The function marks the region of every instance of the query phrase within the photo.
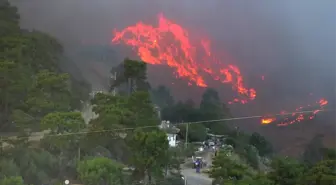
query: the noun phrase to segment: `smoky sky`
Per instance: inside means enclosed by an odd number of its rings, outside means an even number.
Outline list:
[[[12,0],[13,4],[18,6],[22,21],[22,26],[47,32],[60,40],[70,54],[84,42],[99,45],[109,44],[113,34],[113,29],[122,29],[139,21],[155,24],[158,13],[162,13],[168,18],[188,29],[190,33],[205,35],[211,40],[213,48],[219,52],[222,48],[235,59],[235,63],[242,70],[247,86],[257,88],[257,97],[255,103],[239,110],[246,109],[251,114],[265,112],[265,105],[273,104],[272,111],[278,111],[308,102],[313,102],[320,97],[325,97],[334,101],[335,92],[336,10],[336,0],[281,0],[277,1],[263,0],[252,1],[246,0],[108,0]],[[116,52],[116,60],[104,64],[96,62],[85,63],[77,58],[73,59],[83,72],[93,86],[100,86],[99,75],[108,76],[109,68],[123,58],[133,54],[126,51],[122,53]],[[155,70],[149,70],[150,81],[154,84],[164,84],[172,87],[174,93],[183,98],[193,97],[197,99],[203,91],[198,88],[180,85],[172,85],[173,78],[169,78],[171,70],[155,74]],[[214,83],[213,86],[219,90],[224,99],[231,96],[223,85]],[[265,76],[265,80],[261,81],[261,76]],[[114,46],[117,52],[119,46]],[[168,76],[163,79],[161,75]]]

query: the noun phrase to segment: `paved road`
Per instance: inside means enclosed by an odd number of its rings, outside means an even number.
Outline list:
[[[185,168],[182,167],[181,173],[186,177],[187,181],[187,185],[211,185],[212,183],[212,179],[207,176],[207,174],[201,173],[196,173],[196,171],[195,169]],[[204,159],[207,163],[207,167],[210,167],[212,163],[212,152],[206,152],[203,157],[204,157]]]
[[[187,185],[211,185],[213,180],[204,174],[202,174],[196,173],[195,169],[184,169],[182,170],[182,174],[187,180]]]

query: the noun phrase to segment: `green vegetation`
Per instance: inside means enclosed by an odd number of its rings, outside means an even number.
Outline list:
[[[83,183],[88,185],[105,184],[109,184],[120,185],[124,184],[124,181],[122,173],[122,166],[114,161],[110,159],[102,157],[97,157],[95,158],[79,162],[78,169],[79,177]]]
[[[162,106],[162,120],[169,120],[176,123],[200,121],[211,120],[217,120],[227,118],[231,115],[229,110],[224,103],[222,104],[217,92],[213,89],[207,89],[204,93],[200,105],[196,106],[192,100],[188,100],[184,102],[179,102],[175,103],[167,88],[160,86],[158,88],[153,90],[154,103],[158,102],[157,104]],[[188,138],[190,142],[197,142],[204,141],[209,133],[217,135],[228,135],[232,130],[226,125],[225,121],[218,121],[216,122],[207,123],[201,124],[193,124],[189,126]],[[186,136],[185,135],[186,126],[181,124],[180,128],[181,130],[180,135],[183,140]]]
[[[145,63],[127,59],[122,64],[124,68],[122,76],[116,85],[131,82],[132,91],[126,95],[96,94],[92,100],[93,110],[99,116],[86,124],[80,112],[76,111],[81,108],[81,101],[88,101],[87,89],[81,88],[85,82],[78,82],[70,75],[62,71],[59,67],[64,57],[62,47],[57,40],[43,33],[20,29],[18,11],[6,1],[1,1],[0,8],[0,23],[1,27],[0,42],[1,51],[0,56],[0,102],[0,124],[1,130],[15,132],[17,137],[2,137],[1,141],[0,170],[0,185],[39,184],[62,184],[65,179],[75,182],[91,185],[103,184],[108,185],[127,185],[143,181],[153,184],[169,183],[165,175],[172,170],[179,176],[179,164],[183,153],[169,150],[167,137],[165,133],[156,127],[159,123],[158,115],[152,104],[147,82]],[[150,126],[154,127],[142,130],[140,126]],[[128,130],[129,127],[138,127],[138,130]],[[35,131],[42,131],[46,134],[36,134]],[[170,174],[169,179],[177,180]],[[132,170],[128,171],[126,167],[133,167]]]
[[[16,137],[0,136],[0,185],[37,185],[44,184],[61,185],[66,178],[72,183],[87,185],[137,185],[141,183],[145,185],[183,185],[180,165],[195,152],[193,146],[169,148],[166,132],[157,128],[160,121],[155,104],[161,108],[161,118],[175,123],[224,119],[231,116],[230,111],[221,101],[217,92],[213,89],[206,89],[198,106],[191,99],[184,102],[176,102],[167,87],[161,86],[153,90],[147,81],[146,66],[144,62],[126,59],[111,72],[118,72],[118,78],[110,88],[120,88],[115,96],[109,93],[98,93],[92,98],[88,100],[88,87],[85,82],[74,80],[74,77],[61,70],[60,64],[64,58],[63,49],[56,39],[44,33],[20,29],[18,11],[6,1],[1,0],[0,5],[0,127],[2,132],[14,132]],[[335,150],[323,147],[319,136],[313,139],[302,156],[302,160],[274,157],[272,146],[265,138],[257,133],[248,134],[226,125],[225,121],[188,124],[188,134],[186,134],[187,125],[179,124],[179,138],[191,142],[202,142],[208,138],[209,134],[222,135],[224,147],[213,160],[213,166],[209,172],[214,184],[259,185],[336,185],[335,163],[336,157]],[[90,102],[93,112],[99,115],[86,124],[79,111],[83,102]],[[126,84],[126,92],[122,92]]]
[[[310,167],[305,163],[300,162],[294,159],[286,158],[274,158],[270,166],[271,168],[270,172],[263,171],[259,169],[256,173],[251,173],[246,164],[242,164],[238,163],[233,160],[222,151],[215,157],[213,162],[213,166],[210,172],[210,176],[214,178],[214,185],[225,185],[229,184],[244,185],[334,185],[336,182],[336,172],[335,159],[323,160],[317,163]]]

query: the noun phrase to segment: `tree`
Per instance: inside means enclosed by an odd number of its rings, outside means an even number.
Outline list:
[[[184,152],[182,148],[178,147],[171,147],[173,148],[169,148],[167,158],[166,174],[168,174],[168,171],[170,171],[170,174],[180,174],[180,164],[184,162],[185,157],[186,157]]]
[[[28,148],[30,146],[21,146],[21,144],[11,148],[7,148],[6,151],[7,156],[0,156],[3,158],[0,163],[1,167],[0,168],[0,179],[5,177],[16,176],[20,176],[24,179],[26,183],[31,184],[39,184],[43,183],[50,182],[50,179],[55,178],[57,174],[58,163],[57,158],[50,153],[44,150],[40,149]]]
[[[73,77],[70,78],[71,82],[71,89],[70,87],[71,95],[71,100],[70,105],[72,109],[74,109],[81,110],[83,107],[83,102],[84,102],[90,99],[90,94],[92,91],[91,86],[92,85],[87,82],[83,80],[78,80]]]
[[[324,160],[319,162],[310,169],[304,174],[302,179],[300,183],[300,185],[332,185],[336,184],[336,161],[334,160]]]
[[[80,112],[52,112],[54,113],[50,113],[43,117],[41,121],[42,128],[46,129],[50,129],[51,133],[53,134],[57,134],[68,133],[77,132],[84,128],[85,128],[85,124]]]
[[[131,111],[128,109],[129,99],[127,96],[118,95],[116,96],[111,95],[113,94],[97,93],[91,101],[91,103],[93,107],[92,111],[99,115],[98,117],[92,120],[91,120],[90,124],[92,125],[92,129],[103,130],[111,129],[120,128],[124,126],[131,126],[131,122],[130,124],[128,117],[133,116]]]
[[[332,148],[322,148],[323,158],[325,160],[336,160],[336,149]]]
[[[0,185],[24,185],[24,183],[22,177],[18,176],[13,176],[9,177],[6,177],[0,181]]]
[[[256,148],[250,145],[247,145],[245,148],[245,153],[244,157],[245,157],[248,164],[255,169],[259,170],[259,159],[258,152]]]
[[[114,96],[110,94],[98,93],[92,101],[92,103],[94,106],[93,111],[97,114],[99,114],[99,117],[92,121],[93,127],[96,127],[100,129],[110,129],[118,127],[129,126],[129,127],[149,125],[157,125],[159,122],[158,115],[151,102],[150,97],[148,92],[139,91],[133,93],[129,96],[124,96],[120,95]]]
[[[3,37],[12,34],[16,34],[19,29],[19,18],[20,18],[17,12],[18,12],[16,7],[11,6],[11,4],[7,1],[2,1],[1,4],[0,3],[2,13],[1,18],[2,20],[6,20],[7,21],[2,21],[0,25],[0,37]]]
[[[16,120],[11,120],[11,116],[12,110],[22,106],[22,102],[23,102],[27,92],[30,87],[31,80],[26,76],[30,76],[31,74],[29,71],[15,61],[6,59],[2,60],[0,58],[0,78],[1,76],[0,85],[0,113],[2,118],[2,124],[11,126],[10,123]]]
[[[133,126],[139,126],[158,125],[159,121],[158,112],[155,110],[150,98],[150,94],[148,92],[142,91],[138,91],[136,92],[131,94],[129,98],[127,107],[132,113]]]
[[[212,166],[210,173],[210,177],[214,179],[215,182],[220,183],[228,182],[232,182],[232,179],[236,179],[234,180],[239,181],[243,180],[244,176],[248,175],[247,170],[247,168],[241,164],[239,164],[235,161],[231,160],[226,154],[226,152],[220,151],[213,161]]]
[[[226,145],[230,145],[234,148],[235,148],[237,144],[236,145],[236,140],[234,138],[230,137],[228,138],[226,138],[224,142]]]
[[[31,68],[35,74],[43,70],[46,70],[56,72],[60,72],[59,66],[60,59],[63,53],[63,49],[61,44],[56,39],[45,33],[33,30],[35,31],[26,31],[21,33],[24,39],[26,45],[21,46],[22,51],[25,56],[25,61],[29,64],[30,70]]]
[[[120,129],[132,127],[151,126],[155,126],[159,124],[158,115],[151,102],[150,97],[148,92],[141,91],[137,91],[128,96],[120,95],[114,96],[110,94],[101,93],[97,93],[92,101],[93,106],[93,111],[100,116],[90,121],[90,129],[93,133],[97,131],[100,133],[89,134],[89,138],[88,141],[98,141],[102,147],[106,148],[116,155],[116,159],[125,158],[129,153],[126,149],[125,144],[122,139],[123,139],[130,134],[126,132],[127,129],[121,132]],[[102,130],[110,130],[107,132],[99,132]],[[115,132],[112,130],[116,130]]]
[[[69,74],[58,74],[54,72],[43,70],[38,73],[36,77],[36,81],[34,86],[31,89],[28,95],[26,102],[26,107],[29,113],[42,117],[50,112],[57,111],[69,111],[70,109],[71,93],[68,84]]]
[[[222,104],[217,91],[209,88],[203,93],[202,98],[200,105],[200,111],[202,116],[202,120],[217,120],[227,118],[231,117],[229,109],[224,105],[226,104]],[[217,135],[226,134],[230,132],[230,130],[225,123],[226,122],[220,121],[222,122],[215,121],[217,122],[213,122],[205,124],[206,127],[209,128],[211,133]]]
[[[125,128],[134,127],[135,121],[134,123],[135,118],[134,114],[129,108],[129,97],[121,95],[114,96],[111,94],[101,93],[97,93],[92,100],[93,110],[99,116],[91,120],[89,126],[90,131],[87,135],[85,141],[86,147],[89,151],[91,153],[97,149],[95,148],[104,148],[109,151],[110,155],[115,159],[121,159],[129,157],[126,144],[124,140],[128,133],[124,130],[119,130]],[[99,146],[96,144],[99,143]]]
[[[197,108],[196,108],[194,103],[192,100],[188,100],[184,102],[178,102],[172,106],[171,107],[167,107],[162,110],[162,119],[167,120],[169,120],[173,122],[187,122],[200,121],[202,118],[201,111]]]
[[[38,184],[50,182],[50,179],[58,177],[57,176],[58,161],[57,158],[47,151],[35,149],[26,149],[23,154],[15,156],[15,160],[20,169],[19,171],[21,176],[22,176],[26,183],[31,184]]]
[[[126,58],[121,64],[115,67],[113,67],[111,71],[112,75],[116,77],[116,79],[112,81],[110,88],[111,92],[114,88],[122,86],[123,84],[127,84],[125,89],[123,89],[128,95],[136,91],[149,91],[150,87],[149,83],[147,81],[147,65],[146,63],[141,61],[133,60]]]
[[[249,144],[255,147],[258,151],[260,156],[263,156],[271,154],[273,150],[272,147],[272,145],[267,141],[265,137],[261,136],[259,133],[253,132],[249,139]]]
[[[0,179],[2,179],[6,177],[19,175],[20,169],[13,160],[14,159],[8,160],[3,160],[3,158],[0,162]]]
[[[161,131],[156,131],[156,130],[148,132],[144,132],[140,130],[136,130],[129,140],[129,145],[132,153],[131,162],[135,168],[134,175],[133,177],[138,180],[146,180],[149,184],[156,180],[161,180],[163,176],[165,168],[167,164],[167,158],[168,150],[169,146],[166,134]]]
[[[78,174],[79,172],[79,177],[84,184],[89,185],[124,185],[124,181],[122,171],[122,165],[110,159],[102,157],[95,157],[97,158],[90,159],[83,161],[80,162],[77,168]]]
[[[54,112],[46,115],[41,121],[41,127],[47,130],[50,130],[51,135],[45,135],[42,141],[42,146],[47,150],[53,153],[58,155],[59,174],[62,174],[66,172],[70,173],[74,171],[74,165],[75,159],[80,160],[80,142],[82,138],[82,135],[76,135],[71,133],[77,133],[82,130],[86,126],[83,118],[82,117],[80,112]],[[77,158],[73,157],[77,154]],[[72,163],[68,162],[72,160]],[[66,171],[68,169],[71,171]]]
[[[60,68],[60,63],[64,56],[62,47],[56,39],[44,33],[36,31],[31,31],[20,29],[19,22],[20,17],[17,13],[17,8],[10,5],[7,0],[2,0],[0,4],[0,74],[1,78],[0,83],[0,113],[2,129],[20,128],[20,130],[29,128],[33,129],[32,120],[23,119],[17,120],[18,114],[22,115],[26,114],[35,119],[34,122],[38,123],[41,118],[48,113],[54,111],[68,111],[74,107],[79,108],[79,100],[75,95],[72,87],[77,86],[78,82],[71,78],[69,74],[63,74]]]
[[[186,123],[190,122],[199,121],[203,118],[202,117],[200,110],[197,108],[192,100],[188,100],[184,102],[179,102],[176,104],[169,107],[167,107],[162,110],[162,119],[164,120],[168,120],[172,122],[182,123]],[[188,138],[189,142],[194,142],[203,141],[206,139],[207,135],[207,128],[202,124],[190,124],[188,130]],[[182,138],[186,138],[185,134],[186,132],[186,126],[187,125],[183,124],[178,126],[180,130],[179,134]]]
[[[207,130],[205,126],[201,124],[189,124],[188,133],[188,141],[191,142],[202,142],[206,140],[207,136]],[[186,124],[179,126],[180,130],[179,135],[183,137],[185,140],[186,136],[185,137],[186,130]]]
[[[3,117],[8,118],[9,113],[11,104],[10,103],[10,98],[9,94],[11,93],[10,90],[10,88],[13,83],[11,79],[14,76],[13,73],[15,70],[16,66],[14,62],[10,61],[8,61],[0,60],[0,77],[1,75],[0,82],[0,89],[1,111],[3,116],[0,117]],[[7,120],[0,120],[3,121],[9,121]]]
[[[324,147],[322,142],[323,136],[319,135],[316,135],[307,145],[303,154],[303,160],[310,165],[314,165],[315,164],[323,159],[323,149]]]
[[[211,119],[222,118],[224,117],[224,113],[222,110],[222,105],[217,91],[213,89],[205,89],[207,90],[203,93],[202,98],[200,105],[200,108],[203,113],[204,118],[207,119]]]
[[[273,171],[269,172],[268,177],[274,184],[289,185],[297,185],[305,170],[305,166],[297,161],[293,159],[287,158],[277,158],[273,160],[271,164],[272,170]]]
[[[174,99],[170,92],[170,90],[165,86],[161,85],[156,88],[157,89],[152,89],[151,93],[153,102],[154,103],[159,106],[159,107],[163,109],[164,108],[171,107],[174,103]]]
[[[267,178],[267,175],[260,173],[259,173],[254,176],[253,177],[248,184],[251,185],[274,185],[272,181],[271,180]]]

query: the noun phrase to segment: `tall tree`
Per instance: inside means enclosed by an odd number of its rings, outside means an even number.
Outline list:
[[[17,33],[19,30],[19,18],[20,18],[17,12],[18,12],[17,8],[10,5],[9,1],[5,0],[3,0],[0,2],[1,10],[1,14],[0,18],[1,22],[0,27],[0,37],[2,37],[13,34],[17,34]],[[1,48],[0,51],[2,51]]]
[[[192,100],[188,100],[184,102],[178,102],[177,104],[167,107],[162,110],[162,119],[177,123],[186,123],[191,122],[198,121],[202,120],[202,112],[196,107],[194,102]],[[184,140],[187,136],[190,142],[199,141],[203,141],[206,139],[207,135],[207,128],[202,124],[189,124],[188,127],[188,136],[184,135],[186,134],[186,130],[187,124],[183,124],[178,126],[180,130],[179,134]]]
[[[258,133],[254,132],[249,138],[249,144],[255,147],[258,151],[260,156],[263,156],[271,154],[273,150],[272,145],[267,141],[265,137],[262,136]]]
[[[202,112],[197,108],[192,100],[188,100],[184,102],[180,101],[173,105],[174,106],[167,107],[162,110],[162,118],[165,120],[169,120],[173,122],[187,122],[200,121],[202,117]]]
[[[125,185],[123,176],[122,171],[122,165],[110,159],[101,157],[96,158],[83,161],[80,162],[77,168],[81,181],[87,185]]]
[[[156,131],[144,132],[140,130],[136,130],[132,137],[131,137],[129,141],[129,145],[131,149],[132,154],[131,161],[135,168],[133,176],[136,180],[145,180],[150,184],[156,181],[162,180],[167,163],[167,159],[168,151],[169,146],[166,133],[160,131]]]
[[[241,164],[239,164],[235,161],[234,161],[227,156],[226,152],[220,151],[213,161],[210,173],[210,177],[214,178],[214,182],[221,184],[231,183],[233,178],[235,181],[239,181],[243,180],[244,176],[248,175],[247,170],[247,168]]]
[[[129,102],[129,97],[120,95],[113,96],[112,94],[99,93],[94,96],[92,100],[93,110],[99,116],[95,118],[90,121],[89,126],[90,131],[85,139],[86,148],[90,150],[89,153],[94,152],[100,148],[102,148],[107,151],[110,155],[109,156],[115,159],[122,159],[127,158],[129,153],[127,149],[126,144],[124,140],[128,133],[122,128],[134,127],[134,113],[128,108]]]
[[[230,116],[230,112],[228,108],[222,103],[216,90],[209,88],[203,93],[202,98],[200,105],[200,110],[202,115],[202,119],[205,120],[217,120],[225,118],[227,118]],[[230,129],[229,129],[224,121],[217,121],[205,124],[210,130],[211,133],[220,135],[221,134],[228,134]]]
[[[22,177],[18,176],[13,176],[11,177],[5,177],[4,179],[0,180],[0,185],[24,185],[24,183]]]
[[[1,120],[0,127],[5,126],[9,128],[17,127],[22,128],[31,127],[24,124],[31,123],[31,119],[17,119],[22,115],[28,115],[32,118],[37,119],[33,122],[37,123],[40,118],[52,111],[67,111],[75,107],[80,108],[79,103],[81,99],[76,98],[72,87],[76,86],[79,83],[69,77],[69,74],[62,74],[60,68],[60,61],[64,58],[63,49],[59,42],[54,38],[44,33],[36,31],[31,31],[20,29],[19,24],[19,17],[16,7],[11,6],[7,0],[1,0],[0,5],[0,77],[0,110]]]
[[[112,68],[111,72],[112,76],[112,80],[110,88],[111,91],[117,87],[119,87],[123,85],[123,84],[127,84],[126,89],[120,90],[122,91],[126,91],[127,94],[131,94],[132,92],[139,91],[147,91],[150,89],[150,85],[147,81],[147,64],[141,61],[133,60],[126,58],[121,64],[117,66]]]
[[[11,93],[15,93],[14,90],[15,79],[18,67],[13,61],[4,60],[0,60],[0,103],[1,118],[2,118],[1,122],[6,122],[7,124],[11,109],[16,101],[15,96],[11,96],[14,95]]]
[[[43,70],[38,73],[36,77],[35,85],[31,89],[28,95],[28,98],[26,102],[26,105],[28,112],[42,117],[50,112],[57,111],[69,111],[70,107],[71,95],[68,83],[69,75],[67,74],[56,74],[58,73]]]
[[[323,155],[323,149],[324,147],[322,142],[323,136],[319,135],[316,135],[307,145],[303,154],[303,160],[307,163],[311,165],[313,165],[322,160],[324,156]]]
[[[336,161],[334,160],[324,160],[319,162],[306,172],[303,176],[302,180],[300,181],[300,185],[332,185],[336,184]]]
[[[128,102],[128,107],[134,117],[131,118],[135,121],[133,125],[138,126],[158,125],[159,123],[159,117],[158,113],[155,109],[150,98],[150,96],[149,92],[141,91],[139,91],[134,93],[129,97]]]
[[[49,151],[53,153],[58,155],[58,159],[59,173],[60,175],[69,172],[67,173],[73,172],[74,168],[73,163],[78,160],[80,160],[80,142],[82,138],[82,135],[72,134],[73,133],[77,133],[84,129],[86,125],[82,117],[80,112],[54,112],[46,115],[41,121],[41,125],[43,129],[50,130],[51,135],[47,135],[43,137],[42,143],[44,148]],[[72,159],[72,164],[64,161],[71,161]],[[70,169],[70,172],[65,170]],[[73,157],[77,155],[77,157]]]
[[[152,97],[153,102],[157,105],[162,109],[169,107],[171,107],[174,103],[174,99],[170,92],[170,90],[165,86],[161,85],[151,91]]]
[[[272,161],[271,166],[273,170],[272,171],[268,173],[268,177],[274,184],[289,185],[297,185],[299,182],[305,170],[305,166],[297,161],[293,159],[287,158],[277,158]]]

